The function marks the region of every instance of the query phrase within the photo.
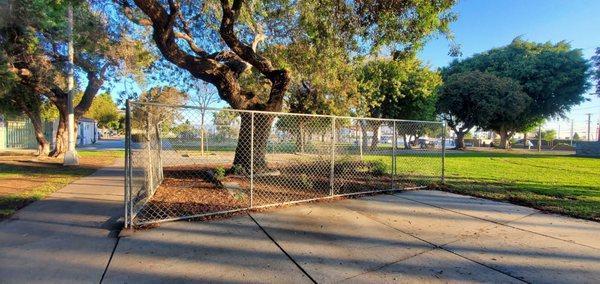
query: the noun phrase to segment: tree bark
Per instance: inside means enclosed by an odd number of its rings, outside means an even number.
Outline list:
[[[48,141],[45,137],[44,132],[41,116],[39,108],[35,106],[31,107],[27,106],[24,101],[18,101],[16,102],[19,106],[26,114],[29,118],[33,126],[36,140],[38,143],[38,151],[37,156],[47,156],[50,151],[50,145]]]
[[[54,103],[58,110],[59,114],[58,123],[56,131],[55,142],[55,146],[53,150],[50,154],[50,156],[55,157],[59,157],[65,154],[68,148],[67,118],[68,112],[66,105],[66,101],[65,104],[61,103]]]
[[[466,149],[464,140],[466,133],[461,131],[456,131],[456,149],[458,150],[462,150]]]
[[[274,116],[254,113],[254,126],[252,129],[252,119],[250,113],[241,113],[241,122],[237,145],[233,164],[247,170],[248,174],[251,167],[251,162],[253,158],[253,169],[255,173],[258,173],[268,171],[266,155],[268,140]],[[253,150],[251,146],[252,142],[253,140]]]
[[[367,149],[368,149],[368,133],[366,123],[365,121],[360,121],[360,125],[362,134],[362,140],[361,142],[363,151]]]
[[[510,141],[512,135],[507,131],[505,130],[501,130],[500,132],[499,130],[500,140],[499,148],[504,149],[509,149],[510,147],[508,142]]]
[[[412,135],[407,136],[406,134],[403,134],[403,140],[405,148],[406,149],[412,149],[411,141],[410,140]]]
[[[381,123],[382,122],[375,121],[373,122],[371,122],[372,126],[373,137],[372,137],[370,149],[372,150],[376,150],[377,147],[379,142],[378,131],[380,127]]]

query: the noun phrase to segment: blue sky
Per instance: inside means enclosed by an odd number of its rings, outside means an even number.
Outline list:
[[[460,0],[453,10],[458,14],[458,20],[450,26],[455,36],[456,42],[460,44],[463,57],[467,57],[494,47],[506,45],[517,36],[521,36],[525,39],[539,42],[567,40],[573,47],[582,49],[586,58],[590,58],[593,54],[596,47],[600,47],[600,0]],[[420,54],[420,58],[434,67],[441,67],[447,65],[452,59],[448,54],[448,41],[442,37],[429,42]],[[592,112],[592,122],[594,126],[600,119],[600,99],[592,95],[588,95],[591,101],[575,107],[572,112],[567,115],[575,121],[576,128],[584,126],[586,118],[585,113]],[[561,122],[551,121],[546,124],[547,127],[557,129],[561,124],[561,136],[567,135],[570,122]]]

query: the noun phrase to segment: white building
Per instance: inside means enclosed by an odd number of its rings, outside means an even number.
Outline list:
[[[93,144],[99,139],[99,133],[97,124],[96,120],[89,118],[83,117],[79,118],[77,132],[78,130],[76,145],[79,146],[83,146]],[[52,125],[52,139],[51,144],[53,148],[56,141],[56,134],[58,126],[58,119],[55,119]]]

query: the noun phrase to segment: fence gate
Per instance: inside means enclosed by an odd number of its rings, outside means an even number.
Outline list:
[[[126,113],[125,196],[125,214],[126,226],[137,226],[164,221],[204,217],[213,215],[335,197],[424,187],[443,181],[445,146],[445,125],[441,122],[362,118],[234,110],[230,109],[206,109],[190,106],[175,106],[152,103],[128,102]]]

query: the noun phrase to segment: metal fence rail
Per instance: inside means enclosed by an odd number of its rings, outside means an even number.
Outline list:
[[[334,197],[422,187],[443,181],[445,142],[445,125],[440,122],[347,117],[204,108],[189,106],[175,106],[152,103],[128,102],[126,113],[125,226],[136,226],[165,221],[192,218]]]

